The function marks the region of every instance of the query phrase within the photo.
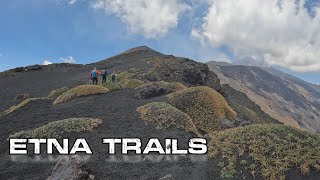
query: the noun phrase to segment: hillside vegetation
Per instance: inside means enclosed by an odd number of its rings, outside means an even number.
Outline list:
[[[75,133],[87,131],[91,131],[102,123],[102,119],[82,118],[69,118],[71,119],[67,119],[55,121],[34,129],[33,130],[29,130],[18,132],[13,134],[8,138],[61,138],[67,134],[70,133]]]
[[[53,104],[55,105],[59,104],[64,103],[73,99],[76,97],[86,96],[88,95],[99,94],[103,94],[109,92],[109,90],[105,87],[98,85],[81,85],[67,91],[61,95],[55,100]]]
[[[26,99],[17,105],[12,106],[7,110],[1,113],[0,116],[3,116],[11,113],[18,110],[19,109],[25,106],[30,103],[35,101],[40,100],[49,99],[47,98],[29,98],[27,99]]]
[[[157,126],[157,128],[166,128],[173,127],[183,129],[187,131],[188,132],[192,132],[198,135],[200,135],[200,134],[197,130],[195,125],[193,123],[192,119],[185,113],[172,106],[171,105],[164,102],[152,102],[154,103],[149,103],[145,105],[138,108],[137,110],[140,114],[141,117],[145,122],[147,124],[151,123]]]
[[[285,179],[285,174],[293,167],[298,167],[302,174],[307,175],[312,170],[310,169],[320,172],[320,135],[307,132],[287,126],[276,124],[258,124],[248,126],[235,128],[222,131],[215,131],[210,133],[211,141],[209,145],[209,154],[212,158],[221,157],[219,165],[221,168],[221,178],[233,178],[238,172],[235,170],[239,170],[250,173],[254,177],[260,174],[265,178],[274,180],[279,179]]]
[[[70,89],[67,87],[61,87],[61,88],[53,90],[49,93],[48,97],[53,99],[54,100],[58,98],[58,97]]]
[[[233,121],[236,119],[237,113],[230,107],[226,101],[223,96],[213,89],[209,87],[203,86],[199,86],[197,87],[193,87],[180,91],[173,93],[168,95],[169,101],[170,104],[184,112],[189,115],[192,119],[197,128],[202,130],[208,133],[213,131],[222,129],[221,119],[222,120],[226,118]]]

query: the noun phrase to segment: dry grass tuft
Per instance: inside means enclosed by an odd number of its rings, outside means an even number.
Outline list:
[[[99,94],[103,94],[109,92],[109,90],[105,87],[98,85],[81,85],[67,91],[61,95],[55,100],[53,104],[55,105],[59,104],[64,103],[73,99],[76,97],[86,96],[88,95]]]
[[[100,84],[104,87],[105,87],[110,91],[116,91],[121,89],[121,88],[118,84],[111,82],[105,82],[104,84]]]
[[[124,72],[120,72],[117,76],[116,78],[118,82],[119,80],[119,82],[124,81],[130,79],[132,79],[136,74],[134,72],[128,71],[122,71]]]
[[[203,86],[194,87],[188,88],[184,90],[173,93],[168,95],[169,103],[189,115],[192,119],[197,128],[202,130],[208,133],[213,131],[222,129],[221,120],[225,118],[232,120],[236,120],[235,119],[237,115],[235,111],[230,107],[226,101],[223,96],[213,89],[209,87]]]
[[[58,97],[70,89],[67,87],[62,87],[58,89],[56,89],[54,90],[49,93],[48,97],[53,99],[54,100],[58,98]]]
[[[146,124],[150,123],[156,125],[158,129],[159,128],[166,128],[173,127],[186,130],[188,132],[192,132],[200,136],[200,135],[192,121],[192,119],[185,113],[172,106],[169,104],[162,102],[152,102],[154,103],[149,103],[145,105],[138,108],[137,110],[140,114],[141,118],[145,121]]]
[[[265,179],[284,179],[287,171],[293,166],[299,167],[302,174],[308,174],[311,168],[320,172],[320,135],[306,132],[298,129],[287,126],[276,124],[258,124],[248,126],[235,128],[222,131],[217,131],[210,133],[211,141],[209,145],[209,155],[212,157],[222,156],[221,163],[222,165],[221,178],[232,178],[236,173],[236,165],[240,163],[243,167],[244,171],[248,170],[250,175],[254,176],[258,173],[262,175]],[[249,157],[254,164],[242,163]]]
[[[122,88],[128,89],[132,89],[136,88],[141,85],[145,83],[144,82],[140,80],[136,79],[127,79],[125,80],[119,82],[121,83],[119,83]]]
[[[27,99],[26,99],[17,105],[13,106],[12,106],[7,110],[0,114],[0,116],[3,116],[11,113],[18,110],[19,109],[34,101],[40,100],[44,100],[49,98],[29,98]]]
[[[68,119],[60,120],[52,122],[32,130],[23,131],[10,135],[9,138],[61,138],[65,135],[69,133],[76,133],[88,131],[91,131],[102,123],[102,119],[82,118],[72,118]]]

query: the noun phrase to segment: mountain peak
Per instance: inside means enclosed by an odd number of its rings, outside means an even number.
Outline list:
[[[143,45],[145,46],[138,46],[127,50],[123,53],[128,53],[138,51],[149,51],[156,52],[156,51],[147,46]]]

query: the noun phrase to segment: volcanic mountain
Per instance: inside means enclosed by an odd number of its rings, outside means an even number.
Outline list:
[[[309,91],[304,91],[297,84],[281,83],[283,79],[278,76],[277,84],[259,85],[255,75],[251,84],[233,79],[232,83],[224,83],[230,79],[221,69],[225,67],[205,64],[188,59],[160,53],[145,46],[141,46],[126,51],[110,58],[90,64],[67,64],[35,65],[13,69],[0,73],[0,120],[2,124],[0,132],[0,179],[221,179],[318,179],[320,169],[320,135],[284,125],[258,101],[250,96],[247,91],[234,86],[242,83],[253,92],[257,89],[261,89],[259,96],[263,97],[265,91],[272,93],[277,97],[272,99],[264,99],[282,108],[279,99],[288,102],[292,101],[298,106],[288,106],[284,112],[297,111],[306,112],[300,108],[314,107],[314,122],[309,118],[297,120],[301,126],[308,129],[302,122],[310,122],[313,131],[317,131],[316,116],[318,107]],[[115,156],[108,154],[108,146],[102,143],[102,138],[141,138],[143,148],[150,138],[157,138],[163,143],[167,137],[179,140],[179,149],[186,149],[191,137],[202,137],[207,139],[208,154],[198,156],[186,155],[160,155],[156,152],[149,155],[122,155],[117,151]],[[57,151],[53,152],[53,157],[47,155],[45,150],[39,155],[9,155],[9,138],[55,138],[59,140],[67,137],[71,143],[78,138],[85,138],[89,144],[93,154],[87,158],[71,156],[58,156]],[[91,85],[89,74],[94,67],[98,69],[108,69],[109,74],[116,73],[116,82],[111,82],[110,77],[103,85],[99,76],[99,85]],[[273,79],[276,73],[260,69],[266,74],[258,76]],[[239,73],[249,77],[253,70],[244,69]],[[297,98],[291,97],[297,95],[293,87],[305,93]],[[33,152],[33,146],[27,146],[28,152]],[[208,66],[218,69],[220,71],[211,71]]]
[[[263,111],[279,121],[291,126],[298,127],[314,132],[320,132],[320,93],[316,85],[309,83],[295,77],[272,68],[264,68],[252,66],[234,65],[230,64],[226,65],[221,63],[209,62],[208,64],[211,70],[216,73],[223,84],[227,84],[236,89],[246,94],[250,99],[261,107]]]

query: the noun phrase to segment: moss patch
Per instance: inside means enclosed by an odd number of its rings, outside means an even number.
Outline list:
[[[61,88],[54,90],[49,93],[48,97],[54,99],[54,100],[58,98],[58,97],[70,89],[67,87],[61,87]]]
[[[127,79],[125,80],[119,82],[121,83],[119,83],[122,88],[128,89],[132,89],[136,88],[141,85],[145,83],[144,82],[140,80],[136,79]]]
[[[302,174],[308,174],[311,169],[314,169],[320,172],[320,135],[309,133],[292,127],[276,124],[257,124],[248,126],[230,129],[222,131],[217,131],[210,133],[211,141],[209,145],[209,155],[212,157],[217,157],[218,155],[222,157],[220,164],[222,169],[221,174],[221,178],[232,178],[236,173],[236,166],[240,165],[243,170],[254,176],[258,173],[266,179],[285,179],[285,173],[293,166],[298,166]],[[251,163],[247,162],[248,158],[250,158]]]
[[[209,87],[203,86],[199,86],[197,87],[193,87],[180,91],[173,93],[168,95],[169,103],[181,110],[187,114],[192,118],[194,123],[198,129],[205,131],[206,133],[222,129],[221,120],[225,118],[232,120],[235,120],[237,114],[228,104],[222,95],[213,89]]]
[[[17,105],[13,106],[12,106],[7,110],[2,113],[1,114],[0,116],[3,116],[11,113],[18,110],[19,109],[34,101],[48,99],[46,98],[30,98],[26,99]]]
[[[118,73],[116,78],[118,82],[124,81],[129,79],[133,78],[134,75],[135,77],[135,73],[130,71],[131,72],[127,71],[122,71],[124,72],[120,72],[119,75]]]
[[[103,94],[108,92],[109,90],[105,87],[98,85],[81,85],[79,86],[78,86],[69,90],[61,95],[55,100],[53,104],[55,105],[59,104],[64,103],[73,99],[76,97],[86,96],[88,95],[99,94]]]
[[[10,135],[9,139],[10,138],[61,138],[67,134],[70,133],[77,133],[87,131],[91,131],[102,123],[102,120],[98,119],[86,118],[72,118],[68,119],[60,120],[52,122],[51,122],[45,125],[32,130],[23,131]]]
[[[121,89],[121,88],[118,84],[111,82],[105,82],[107,83],[103,83],[102,86],[105,87],[110,91],[116,91]]]
[[[8,70],[1,72],[0,73],[0,77],[11,76],[15,76],[16,74],[14,70],[12,69],[13,70]]]
[[[146,124],[150,123],[156,125],[158,129],[159,128],[166,128],[173,127],[186,130],[188,132],[192,132],[198,135],[200,135],[197,130],[190,117],[185,113],[172,106],[169,104],[162,102],[152,102],[154,103],[149,103],[145,105],[138,108],[137,110],[140,114],[141,118],[145,121]]]

